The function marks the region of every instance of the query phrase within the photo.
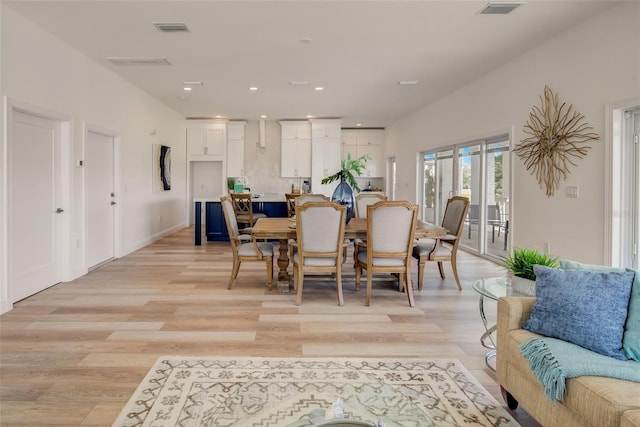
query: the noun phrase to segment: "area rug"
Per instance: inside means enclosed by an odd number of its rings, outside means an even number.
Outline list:
[[[296,427],[319,426],[339,417],[352,422],[361,421],[363,425],[386,427],[465,426],[519,426],[503,408],[469,373],[458,360],[428,359],[279,358],[235,358],[161,357],[150,370],[116,420],[113,426],[194,427],[198,426],[217,427]]]

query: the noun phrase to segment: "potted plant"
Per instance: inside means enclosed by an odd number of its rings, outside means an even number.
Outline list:
[[[336,188],[330,200],[336,201],[341,204],[347,206],[347,223],[354,215],[354,208],[355,204],[353,190],[361,191],[356,181],[355,176],[360,176],[366,168],[366,162],[372,158],[366,154],[353,160],[350,153],[348,153],[347,158],[342,160],[340,170],[332,175],[324,178],[321,182],[323,184],[328,184],[340,179],[340,183]]]
[[[535,281],[536,277],[533,269],[533,265],[541,265],[553,268],[557,268],[559,265],[558,259],[548,254],[545,254],[535,249],[527,248],[515,248],[512,254],[505,258],[502,265],[512,274],[512,286],[518,291],[530,295],[535,295]]]

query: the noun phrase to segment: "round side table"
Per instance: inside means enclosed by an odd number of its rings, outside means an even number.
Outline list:
[[[480,339],[481,345],[489,350],[485,357],[485,363],[491,370],[496,371],[495,364],[491,361],[494,361],[496,356],[496,342],[493,337],[493,333],[497,330],[497,324],[489,325],[485,314],[484,305],[484,297],[496,301],[501,297],[507,296],[524,297],[528,297],[535,296],[519,292],[512,287],[511,279],[504,277],[493,277],[489,278],[476,280],[473,284],[473,289],[480,294],[479,305],[480,316],[484,326],[485,330]]]

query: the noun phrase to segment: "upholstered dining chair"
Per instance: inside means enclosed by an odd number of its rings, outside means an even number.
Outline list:
[[[361,218],[366,218],[367,214],[367,206],[376,203],[380,201],[385,201],[388,199],[385,195],[378,193],[364,192],[360,192],[356,197],[356,217]]]
[[[267,270],[267,286],[270,291],[272,287],[273,275],[273,254],[274,252],[272,244],[267,242],[257,242],[251,235],[245,234],[240,234],[234,211],[232,200],[224,195],[220,200],[233,252],[233,264],[231,276],[228,285],[228,289],[232,288],[234,281],[237,277],[241,263],[244,261],[259,262],[265,262]]]
[[[422,290],[424,272],[426,263],[432,261],[438,262],[439,273],[443,280],[445,277],[443,266],[444,261],[450,262],[457,285],[460,290],[462,289],[457,270],[457,252],[464,226],[464,222],[468,212],[470,204],[469,200],[465,197],[456,196],[448,199],[442,223],[442,227],[447,229],[448,234],[442,238],[436,239],[420,239],[413,249],[412,256],[418,260],[418,289]]]
[[[407,201],[381,201],[367,207],[367,243],[360,243],[356,258],[356,290],[359,289],[363,268],[367,273],[367,285],[365,303],[366,307],[370,305],[372,290],[372,278],[374,273],[397,273],[399,288],[405,291],[410,306],[414,306],[413,291],[410,271],[412,250],[417,218],[417,206]]]
[[[314,193],[304,193],[295,199],[295,205],[297,206],[302,205],[308,202],[315,202],[330,201],[330,199],[326,196],[322,194]]]
[[[254,225],[258,218],[263,218],[267,216],[263,213],[253,212],[253,203],[251,193],[232,193],[231,196],[235,217],[238,224],[250,228]]]
[[[285,198],[287,209],[287,215],[290,219],[291,218],[295,215],[295,200],[302,194],[298,193],[285,193]]]
[[[324,201],[326,202],[308,202],[296,208],[296,227],[297,241],[293,244],[298,248],[294,252],[293,258],[294,286],[297,292],[296,301],[297,306],[301,304],[305,273],[320,273],[333,274],[335,278],[339,306],[344,305],[342,287],[342,272],[341,272],[346,211],[346,207],[334,202]]]

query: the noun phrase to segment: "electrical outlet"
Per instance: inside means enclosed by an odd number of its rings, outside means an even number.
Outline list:
[[[543,245],[544,249],[544,253],[549,254],[550,252],[550,243],[548,242],[544,242]]]
[[[578,198],[579,194],[579,187],[577,186],[567,186],[566,189],[566,197],[573,198]]]

